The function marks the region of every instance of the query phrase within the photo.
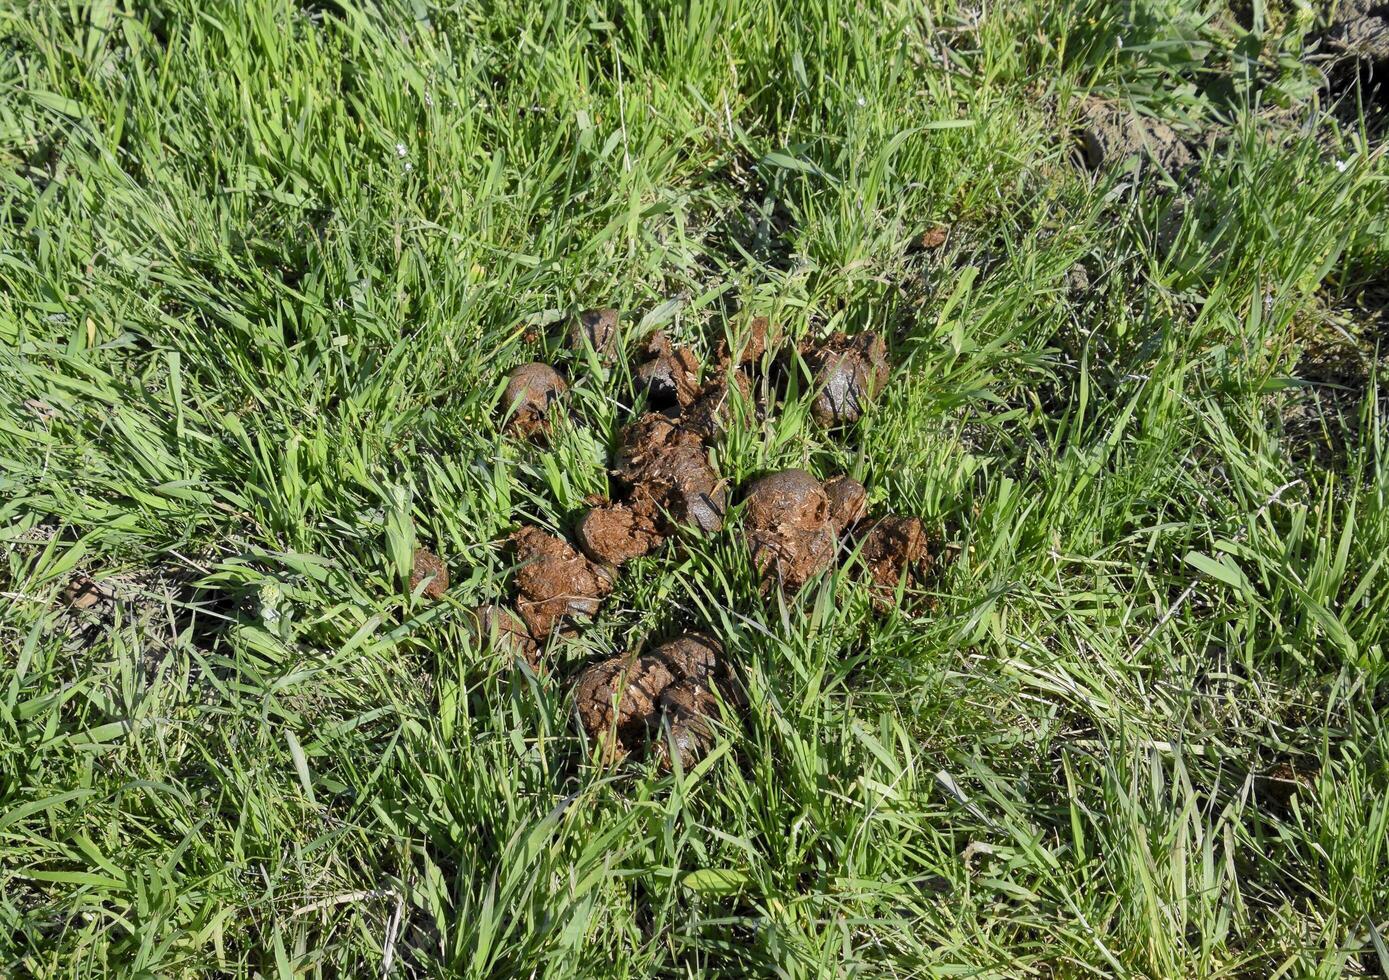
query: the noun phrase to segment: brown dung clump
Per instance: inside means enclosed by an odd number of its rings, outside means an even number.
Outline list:
[[[890,606],[904,574],[909,575],[929,561],[926,536],[923,524],[919,518],[889,515],[871,522],[863,536],[860,554],[869,572],[871,590],[875,605],[880,609]]]
[[[736,356],[730,352],[728,339],[721,339],[717,344],[715,354],[715,364],[721,367],[730,365],[741,366],[750,366],[760,361],[771,345],[776,347],[781,341],[780,332],[773,330],[767,317],[760,316],[753,319],[748,326],[747,336],[741,339]]]
[[[510,539],[519,567],[516,573],[517,610],[532,637],[543,643],[569,619],[592,617],[613,587],[611,574],[576,551],[564,540],[527,525],[514,533]]]
[[[695,433],[701,440],[711,443],[720,438],[733,420],[734,406],[734,388],[738,389],[744,401],[752,401],[752,382],[743,372],[733,372],[730,380],[715,378],[705,383],[689,406],[682,414],[680,420],[684,427]]]
[[[523,659],[534,669],[540,668],[540,652],[538,644],[528,631],[526,626],[513,610],[499,604],[488,604],[473,610],[470,624],[474,639],[480,646],[490,645],[491,649],[508,657]]]
[[[718,702],[713,693],[706,688],[687,682],[681,682],[668,686],[660,697],[659,709],[665,728],[664,737],[656,740],[653,752],[662,769],[673,769],[677,759],[681,769],[689,768],[712,748],[715,735],[712,719],[717,714]]]
[[[448,567],[443,560],[428,549],[421,546],[414,550],[412,558],[412,567],[409,579],[409,587],[412,593],[421,583],[425,583],[421,596],[435,601],[444,597],[449,585]]]
[[[538,362],[532,362],[516,367],[509,376],[502,400],[502,407],[506,429],[524,438],[542,436],[549,431],[549,407],[561,400],[569,387],[556,370],[549,365]]]
[[[114,601],[114,592],[107,586],[88,576],[79,574],[74,576],[65,587],[63,593],[63,600],[71,609],[88,610]]]
[[[829,519],[837,535],[842,535],[866,516],[867,510],[867,492],[863,484],[847,476],[840,475],[829,479],[823,485],[829,504]]]
[[[942,246],[947,241],[948,229],[943,226],[934,226],[922,234],[917,241],[918,247],[923,250],[934,250]]]
[[[682,525],[691,525],[706,533],[714,533],[721,528],[727,501],[726,489],[709,462],[708,452],[698,435],[659,413],[648,413],[624,429],[614,474],[624,489],[628,504],[639,517],[668,532]]]
[[[763,577],[764,586],[779,580],[785,592],[794,593],[832,563],[836,549],[836,534],[830,519],[830,502],[819,481],[802,469],[789,469],[761,477],[748,490],[746,501],[745,530],[756,567]]]
[[[568,347],[577,352],[581,352],[587,347],[592,347],[604,361],[614,352],[618,337],[619,313],[616,309],[606,308],[582,311],[571,321],[567,341]]]
[[[586,732],[603,746],[604,757],[612,763],[655,742],[657,756],[666,767],[672,763],[669,752],[660,736],[666,728],[682,766],[691,765],[710,745],[713,732],[709,720],[718,704],[710,690],[711,683],[730,691],[729,674],[722,663],[723,647],[716,639],[703,634],[689,634],[665,643],[646,654],[617,656],[591,665],[578,674],[574,686],[576,710]]]
[[[858,420],[886,383],[889,372],[885,342],[878,334],[866,332],[850,336],[842,333],[834,333],[822,344],[811,348],[805,357],[813,372],[814,397],[812,413],[821,426],[830,427],[850,424]]]
[[[641,358],[634,373],[639,387],[647,392],[648,406],[658,409],[683,409],[693,400],[699,384],[699,363],[693,352],[685,346],[673,346],[664,331],[655,331],[643,346]]]
[[[475,636],[496,649],[540,667],[543,646],[553,635],[571,633],[573,620],[593,617],[612,589],[615,570],[626,562],[652,553],[682,527],[713,534],[723,527],[729,492],[711,464],[710,448],[733,426],[735,402],[754,403],[754,378],[773,390],[777,375],[761,376],[759,366],[785,369],[787,360],[764,364],[783,339],[759,316],[735,340],[718,343],[711,373],[700,384],[701,366],[692,351],[657,330],[638,349],[633,368],[635,383],[646,396],[648,411],[621,429],[612,470],[612,499],[594,494],[572,529],[574,545],[534,527],[523,527],[509,539],[517,561],[514,607],[493,604],[474,611]],[[609,761],[649,750],[663,767],[689,766],[709,751],[715,736],[714,718],[720,699],[738,709],[747,702],[716,638],[690,633],[645,652],[612,657],[586,666],[572,684],[577,717]],[[868,520],[866,488],[846,475],[821,482],[803,469],[790,469],[762,477],[747,488],[744,530],[764,588],[775,583],[791,594],[833,565],[842,539],[857,541],[876,607],[885,608],[903,577],[928,560],[921,521],[897,516]],[[886,345],[878,334],[835,335],[800,348],[814,379],[812,414],[826,428],[857,421],[883,388],[889,372]],[[550,406],[567,391],[563,380],[548,364],[517,367],[509,379],[505,403],[509,427],[524,436],[545,434]],[[609,357],[620,342],[618,312],[607,308],[582,312],[568,324],[567,346]]]
[[[593,506],[580,517],[574,531],[575,538],[581,550],[592,560],[605,565],[618,566],[629,560],[646,555],[658,548],[664,539],[653,521],[624,504],[603,502]]]
[[[688,348],[674,347],[664,333],[657,331],[647,341],[635,372],[638,383],[646,389],[649,403],[664,410],[647,412],[622,430],[613,473],[616,485],[613,504],[600,497],[588,501],[591,508],[577,521],[575,536],[582,550],[593,560],[612,567],[654,551],[681,526],[691,526],[707,534],[720,529],[727,502],[726,489],[712,467],[706,443],[717,437],[726,427],[732,415],[731,386],[736,385],[749,396],[751,383],[740,373],[698,385],[698,363]]]

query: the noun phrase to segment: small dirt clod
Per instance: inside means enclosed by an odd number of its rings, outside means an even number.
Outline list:
[[[837,544],[834,528],[830,522],[829,500],[819,481],[802,469],[789,469],[762,477],[749,488],[746,498],[745,530],[754,561],[766,586],[779,580],[785,592],[794,593],[831,564]]]
[[[592,617],[613,587],[611,574],[579,553],[564,540],[527,525],[512,535],[510,541],[519,566],[516,573],[517,611],[533,638],[544,643],[568,619]]]
[[[815,399],[812,405],[812,414],[821,425],[828,427],[851,424],[859,418],[886,383],[889,372],[885,342],[877,334],[866,332],[850,336],[836,332],[822,344],[810,350],[807,359],[813,371]]]
[[[571,322],[567,340],[569,348],[579,353],[591,346],[605,361],[613,352],[617,342],[619,322],[619,312],[615,309],[606,308],[581,311]]]
[[[506,429],[526,439],[548,433],[550,407],[564,397],[568,387],[563,378],[549,365],[537,361],[517,366],[511,373],[502,400],[502,407]]]
[[[591,560],[605,565],[618,566],[629,560],[649,554],[661,545],[664,539],[652,521],[620,503],[595,506],[581,516],[575,527],[575,538],[580,548]]]
[[[727,502],[726,490],[710,464],[707,451],[698,434],[683,427],[660,413],[649,413],[624,429],[614,474],[626,491],[628,504],[638,517],[668,532],[679,526],[691,525],[707,534],[720,530]]]
[[[416,548],[413,553],[409,586],[412,593],[425,582],[421,596],[433,600],[439,600],[446,594],[449,583],[448,568],[444,561],[428,549],[421,546]]]

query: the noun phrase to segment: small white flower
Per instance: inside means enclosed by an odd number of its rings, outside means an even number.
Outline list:
[[[399,157],[404,158],[407,154],[407,148],[404,143],[398,142],[395,146],[396,152]]]
[[[859,96],[856,100],[856,105],[861,108],[866,107],[866,100],[863,96]]]
[[[424,102],[427,108],[433,108],[434,102],[431,94],[427,89],[424,95]]]
[[[413,164],[408,161],[404,165],[404,169],[407,173],[413,170]]]
[[[260,587],[259,594],[261,618],[267,625],[276,623],[281,619],[280,605],[285,596],[276,582],[267,582]]]
[[[1344,160],[1337,160],[1334,165],[1339,172],[1345,172],[1351,162],[1351,157]]]

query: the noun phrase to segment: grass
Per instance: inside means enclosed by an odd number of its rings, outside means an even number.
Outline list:
[[[0,965],[13,976],[914,976],[1335,977],[1389,973],[1389,433],[1379,376],[1389,244],[1389,166],[1351,91],[1328,97],[1313,62],[1323,9],[1300,0],[1231,8],[1202,0],[983,4],[736,0],[609,4],[54,2],[0,10]],[[731,482],[785,464],[860,476],[878,508],[922,515],[950,559],[929,589],[882,618],[850,576],[827,577],[794,602],[761,598],[736,533],[635,563],[595,624],[553,653],[548,675],[506,670],[469,640],[464,610],[509,588],[499,539],[524,520],[563,530],[595,489],[632,398],[626,369],[571,364],[577,415],[542,453],[501,435],[493,410],[504,371],[543,352],[545,329],[578,308],[611,304],[628,311],[628,340],[659,324],[700,348],[763,313],[798,337],[840,328],[888,335],[897,370],[879,407],[842,438],[815,428],[804,393],[731,434],[717,460]],[[585,660],[691,623],[723,634],[751,694],[745,717],[726,716],[716,751],[689,771],[597,767],[570,715],[564,678]],[[1195,173],[1170,176],[1136,160],[1091,175],[1072,161],[1073,126],[1091,95],[1167,120],[1205,148]],[[454,583],[445,603],[420,604],[404,586],[415,542],[447,555]],[[67,609],[63,589],[80,572],[118,591],[110,621]],[[922,254],[910,245],[937,224],[951,228],[944,248]]]

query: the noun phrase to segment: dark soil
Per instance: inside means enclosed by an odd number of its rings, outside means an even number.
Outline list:
[[[1362,417],[1366,399],[1376,393],[1371,379],[1389,369],[1389,359],[1379,355],[1389,348],[1389,288],[1371,286],[1345,299],[1345,304],[1317,319],[1301,325],[1297,337],[1301,350],[1293,375],[1302,385],[1282,391],[1277,398],[1289,452],[1294,461],[1321,469],[1342,467],[1353,456],[1362,439]]]
[[[629,560],[649,554],[662,544],[664,538],[648,515],[640,515],[624,504],[601,503],[583,514],[575,527],[575,538],[581,550],[592,560],[605,565],[618,566]]]
[[[1360,112],[1364,112],[1366,125],[1372,137],[1379,138],[1389,126],[1389,4],[1381,0],[1341,0],[1336,4],[1335,18],[1323,36],[1326,49],[1337,57],[1327,70],[1329,90],[1332,98],[1342,100],[1339,114],[1347,124],[1358,125]]]
[[[471,623],[474,639],[478,644],[510,658],[524,659],[533,669],[540,669],[540,647],[529,633],[525,624],[513,610],[498,604],[489,604],[473,610]]]
[[[658,409],[683,409],[693,401],[699,386],[699,363],[693,352],[687,347],[673,346],[663,331],[656,331],[644,344],[634,375],[639,388],[647,393],[647,406]]]
[[[1389,4],[1381,0],[1341,0],[1336,4],[1335,19],[1325,35],[1329,47],[1367,61],[1389,64]]]
[[[591,665],[579,673],[574,685],[576,709],[587,734],[602,744],[604,758],[612,763],[655,742],[657,757],[669,766],[670,756],[658,737],[665,722],[683,766],[693,763],[708,747],[713,733],[707,720],[717,703],[708,685],[719,682],[723,670],[721,645],[714,638],[693,633],[663,644],[645,655],[614,657]]]
[[[446,563],[427,548],[417,547],[413,554],[409,586],[412,593],[424,582],[422,597],[432,600],[439,600],[446,594],[449,584],[449,575]]]
[[[595,309],[581,312],[571,321],[567,342],[569,347],[577,352],[590,347],[596,351],[604,361],[609,359],[614,352],[618,338],[619,322],[619,312],[615,309]]]
[[[1282,761],[1256,779],[1255,788],[1263,797],[1271,802],[1279,813],[1287,813],[1291,807],[1293,799],[1301,794],[1306,795],[1314,791],[1319,768],[1314,760]]]
[[[1157,164],[1171,174],[1176,174],[1197,162],[1197,155],[1185,139],[1168,123],[1132,112],[1117,104],[1091,97],[1086,99],[1081,109],[1080,150],[1082,163],[1093,172],[1114,167],[1131,157],[1138,155]]]
[[[554,368],[538,361],[521,365],[511,372],[502,400],[502,406],[506,429],[524,438],[542,436],[548,432],[550,407],[561,400],[567,392],[568,385]]]
[[[612,573],[587,559],[562,539],[528,526],[512,535],[510,541],[519,567],[516,574],[517,610],[532,637],[542,642],[561,629],[567,620],[593,617],[612,588]]]
[[[832,427],[856,422],[887,382],[889,371],[886,348],[883,339],[876,334],[866,332],[850,336],[840,333],[833,334],[822,344],[810,349],[805,356],[812,370],[815,399],[812,405],[812,413],[821,426]]]
[[[784,591],[793,594],[832,563],[837,545],[835,530],[830,521],[830,501],[818,480],[804,470],[790,469],[763,476],[749,488],[746,498],[745,530],[753,559],[766,587],[779,581]]]
[[[649,413],[624,429],[614,474],[626,493],[626,501],[638,517],[669,533],[679,526],[692,526],[706,533],[713,533],[721,528],[727,501],[726,489],[709,462],[708,453],[699,436],[661,413]]]
[[[117,632],[134,639],[141,652],[140,663],[151,677],[158,671],[171,651],[186,643],[203,650],[212,650],[228,624],[238,620],[241,601],[236,594],[203,589],[196,584],[202,573],[189,563],[135,568],[121,571],[83,571],[73,575],[61,593],[62,610],[56,624],[63,639],[73,650],[84,650],[110,643]],[[267,619],[274,613],[262,612]]]

